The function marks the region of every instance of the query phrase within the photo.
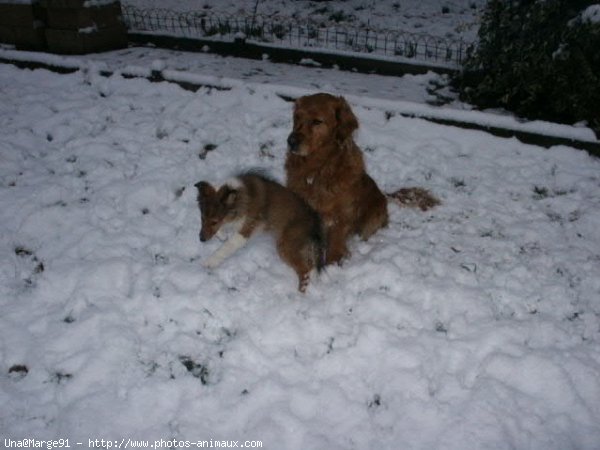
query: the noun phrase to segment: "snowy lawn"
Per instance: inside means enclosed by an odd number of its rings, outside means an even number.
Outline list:
[[[294,272],[279,260],[268,236],[259,237],[211,274],[199,264],[220,242],[199,243],[199,217],[193,184],[202,179],[219,183],[242,168],[263,167],[282,181],[286,138],[291,126],[291,107],[266,85],[190,93],[170,84],[83,74],[59,75],[1,65],[0,78],[0,438],[71,439],[71,444],[96,439],[260,440],[267,449],[598,449],[600,432],[600,161],[566,146],[547,150],[488,135],[387,114],[386,108],[353,106],[362,126],[355,137],[364,150],[370,172],[385,191],[415,185],[431,189],[444,203],[428,213],[390,206],[391,224],[368,242],[352,241],[352,258],[342,267],[331,267],[299,295]]]
[[[163,9],[204,14],[251,16],[256,12],[258,16],[292,18],[300,22],[307,20],[317,23],[340,27],[388,29],[414,33],[422,33],[434,36],[474,41],[479,27],[479,22],[486,0],[347,0],[334,2],[328,1],[300,0],[206,0],[195,0],[121,0],[122,4],[140,8]]]

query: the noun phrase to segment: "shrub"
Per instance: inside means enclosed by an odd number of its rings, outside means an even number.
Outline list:
[[[502,107],[525,117],[571,123],[585,120],[596,132],[600,133],[600,8],[597,0],[488,0],[479,32],[479,44],[477,49],[466,62],[462,71],[454,80],[462,99],[483,108]]]

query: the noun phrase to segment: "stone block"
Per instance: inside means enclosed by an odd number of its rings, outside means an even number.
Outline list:
[[[0,3],[0,25],[12,27],[23,27],[32,28],[35,22],[41,21],[43,23],[45,20],[45,9],[38,3]]]
[[[65,30],[46,28],[46,39],[49,51],[61,54],[83,54],[123,48],[127,46],[127,35],[125,27],[122,25],[112,27],[99,29],[88,32],[81,32],[77,30]]]
[[[0,42],[13,45],[18,49],[27,50],[46,50],[46,44],[45,33],[43,27],[38,27],[34,28],[33,26],[25,27],[20,27],[0,25]]]
[[[47,28],[77,30],[87,28],[107,28],[122,25],[122,17],[121,8],[119,3],[113,3],[108,5],[88,8],[57,8],[49,7],[47,10]]]

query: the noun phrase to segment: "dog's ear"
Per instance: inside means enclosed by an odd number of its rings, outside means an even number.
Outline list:
[[[210,196],[215,194],[216,192],[214,188],[208,183],[204,181],[201,181],[195,184],[195,186],[198,191],[197,199],[199,203]]]
[[[206,193],[215,192],[215,189],[208,183],[204,181],[201,181],[197,183],[196,182],[195,186],[198,190],[199,194],[204,194]]]
[[[359,127],[358,120],[351,109],[345,98],[341,96],[337,98],[338,102],[336,106],[336,118],[338,122],[337,133],[337,137],[339,141],[343,141],[351,136],[354,131]]]

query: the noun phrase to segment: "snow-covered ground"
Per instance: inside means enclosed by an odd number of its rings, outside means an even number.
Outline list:
[[[229,90],[185,91],[173,84],[100,77],[93,71],[63,75],[0,66],[0,439],[70,439],[70,446],[86,448],[90,439],[191,440],[261,441],[267,449],[463,449],[467,448],[598,449],[600,428],[600,161],[566,146],[546,150],[520,142],[394,115],[391,99],[349,97],[362,126],[355,137],[364,150],[369,171],[386,192],[409,185],[429,188],[444,202],[428,213],[390,206],[391,224],[367,242],[351,241],[352,258],[341,267],[331,267],[299,295],[294,272],[279,260],[269,237],[260,236],[212,273],[200,265],[220,242],[198,242],[199,217],[193,184],[202,179],[218,183],[243,168],[262,167],[282,181],[285,141],[291,126],[291,104],[280,98],[270,83],[241,81]],[[338,74],[334,87],[344,83],[345,74]]]
[[[184,12],[199,12],[208,14],[251,15],[255,14],[268,17],[276,17],[293,18],[298,21],[307,20],[322,24],[333,24],[338,26],[398,30],[414,33],[423,33],[446,38],[460,38],[470,41],[475,40],[481,15],[486,0],[347,0],[343,1],[285,0],[128,0],[122,0],[122,4],[142,8],[165,9]]]
[[[213,82],[219,83],[222,78],[269,85],[280,85],[305,89],[332,91],[347,95],[364,95],[380,99],[403,100],[419,103],[435,103],[439,101],[434,92],[437,88],[441,88],[440,92],[448,101],[448,105],[454,108],[469,109],[471,106],[458,102],[456,94],[447,89],[448,77],[431,72],[421,75],[407,75],[400,77],[394,77],[372,74],[366,78],[363,74],[317,67],[309,60],[305,65],[279,64],[271,63],[267,54],[262,61],[232,57],[227,57],[201,52],[197,53],[148,47],[133,47],[110,52],[88,55],[82,60],[96,68],[136,72],[142,69],[158,68],[188,74],[196,74],[215,77]],[[80,57],[66,58],[60,57],[60,63],[71,60],[80,60]],[[30,59],[30,54],[25,53],[25,57]]]
[[[0,60],[27,62],[74,70],[81,70],[91,73],[115,73],[130,76],[149,78],[157,73],[167,80],[201,86],[214,86],[228,89],[235,86],[266,87],[282,96],[293,97],[317,91],[333,92],[351,99],[354,103],[367,107],[387,108],[388,112],[414,117],[456,121],[475,125],[481,128],[488,127],[598,143],[595,133],[583,123],[571,125],[521,120],[503,110],[475,111],[472,106],[458,100],[457,95],[448,85],[448,76],[430,72],[420,75],[406,75],[398,77],[356,73],[318,67],[277,63],[271,63],[267,55],[261,61],[203,53],[179,51],[150,47],[131,47],[125,49],[82,56],[62,56],[43,53],[15,51],[7,48],[0,48]]]

